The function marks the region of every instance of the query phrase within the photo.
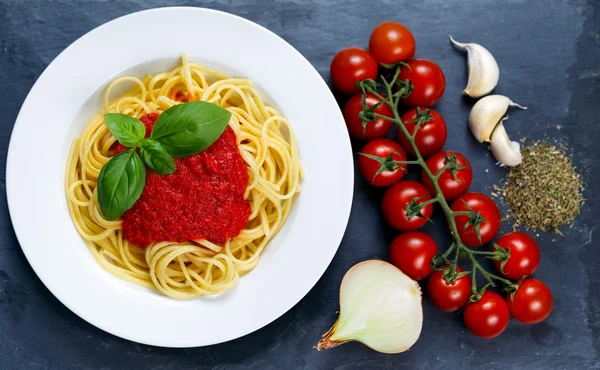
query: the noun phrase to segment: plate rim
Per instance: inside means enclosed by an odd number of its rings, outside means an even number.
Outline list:
[[[236,339],[254,332],[275,321],[299,303],[313,288],[323,276],[338,250],[344,236],[349,220],[353,198],[354,177],[352,171],[347,178],[351,181],[346,185],[349,189],[350,197],[344,206],[343,213],[338,216],[344,220],[342,231],[336,236],[337,244],[323,270],[314,279],[305,291],[298,293],[295,298],[286,304],[286,308],[272,317],[257,324],[250,330],[223,340],[214,341],[208,344],[190,345],[172,345],[132,336],[97,323],[93,314],[82,312],[71,304],[71,300],[64,295],[64,291],[58,288],[49,282],[48,276],[44,276],[40,269],[32,248],[23,247],[21,243],[23,230],[16,227],[15,220],[17,206],[14,194],[16,185],[13,175],[17,161],[15,157],[15,134],[17,126],[25,125],[21,118],[25,107],[32,103],[29,103],[36,88],[45,77],[53,63],[79,44],[85,42],[90,35],[110,27],[115,22],[128,18],[156,12],[169,11],[186,11],[215,13],[219,15],[229,17],[238,22],[242,22],[252,27],[258,28],[261,32],[276,38],[297,55],[309,68],[312,74],[316,75],[320,81],[321,87],[327,90],[331,101],[336,107],[339,118],[343,123],[343,117],[333,94],[320,74],[312,64],[295,48],[281,37],[259,24],[237,15],[223,11],[200,7],[192,7],[179,6],[175,7],[162,7],[138,11],[115,18],[92,29],[79,37],[57,55],[44,69],[30,89],[20,108],[12,130],[7,153],[6,172],[6,182],[7,204],[11,221],[16,237],[28,263],[47,289],[64,305],[77,316],[96,327],[115,336],[139,343],[156,346],[174,348],[187,348],[218,344]],[[351,152],[350,137],[346,133],[344,145]],[[349,163],[353,163],[352,155]],[[82,241],[82,246],[86,245]]]

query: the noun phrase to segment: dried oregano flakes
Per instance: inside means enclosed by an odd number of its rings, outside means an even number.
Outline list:
[[[584,201],[582,193],[583,185],[581,178],[568,155],[564,146],[557,146],[544,141],[534,141],[525,145],[522,149],[522,163],[518,166],[509,169],[504,187],[501,191],[502,196],[510,208],[511,216],[515,222],[516,226],[523,226],[531,230],[553,230],[558,232],[559,228],[572,222],[580,214],[580,208]]]

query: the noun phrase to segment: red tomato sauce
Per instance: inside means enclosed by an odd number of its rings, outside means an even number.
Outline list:
[[[219,139],[203,152],[183,158],[174,158],[177,169],[175,173],[163,176],[147,169],[146,185],[140,198],[122,217],[124,237],[132,243],[143,247],[153,242],[166,241],[181,242],[189,240],[205,239],[220,245],[239,234],[247,222],[250,214],[250,206],[244,198],[249,176],[246,164],[239,152],[235,132],[228,126]],[[140,118],[147,128],[146,136],[150,134],[158,115],[150,114]],[[115,152],[124,150],[119,144]]]

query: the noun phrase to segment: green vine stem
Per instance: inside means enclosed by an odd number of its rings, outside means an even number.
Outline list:
[[[401,98],[410,94],[412,85],[409,81],[398,81],[402,65],[398,65],[389,83],[384,76],[380,76],[385,93],[381,95],[376,89],[380,84],[372,80],[366,80],[359,83],[363,95],[369,93],[375,96],[391,108],[394,116],[390,117],[373,112],[373,118],[381,118],[393,122],[408,140],[416,156],[416,160],[407,162],[407,164],[418,164],[429,178],[434,187],[436,195],[429,200],[418,204],[421,208],[429,204],[438,203],[446,216],[452,237],[454,241],[450,247],[438,258],[434,259],[434,264],[440,260],[444,263],[453,267],[457,266],[458,261],[460,257],[468,259],[471,264],[471,270],[465,273],[471,274],[472,284],[472,292],[471,301],[477,301],[488,286],[496,286],[495,281],[504,284],[507,290],[515,289],[516,284],[507,279],[490,273],[476,260],[475,255],[481,255],[490,258],[497,256],[499,252],[491,252],[471,250],[461,240],[458,233],[455,217],[460,215],[473,216],[473,212],[456,212],[452,211],[441,191],[438,180],[442,172],[449,168],[447,164],[435,174],[430,171],[417,147],[415,140],[416,133],[419,127],[416,127],[413,135],[408,131],[398,112],[398,106]],[[478,291],[476,279],[477,273],[481,274],[487,283],[482,289]],[[399,86],[398,90],[394,91],[395,86]],[[414,203],[420,199],[413,199]],[[449,259],[453,252],[455,254]]]

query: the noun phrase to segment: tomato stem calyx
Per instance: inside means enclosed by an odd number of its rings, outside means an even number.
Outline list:
[[[459,180],[456,173],[460,170],[467,168],[467,167],[458,164],[456,156],[454,154],[450,154],[445,156],[445,165],[438,172],[434,177],[439,178],[444,171],[447,170],[453,175],[454,181],[458,183],[462,182],[462,180]]]
[[[363,135],[366,133],[366,129],[368,122],[372,122],[375,121],[375,111],[378,107],[382,105],[384,101],[383,97],[376,95],[380,98],[379,102],[369,107],[367,103],[367,99],[366,88],[370,86],[374,87],[378,86],[375,80],[367,79],[363,81],[357,82],[357,86],[359,87],[362,92],[361,100],[362,104],[362,110],[357,117],[362,121]]]
[[[400,156],[400,154],[396,152],[388,154],[388,157],[381,157],[365,153],[358,153],[358,154],[373,160],[377,161],[380,165],[380,167],[377,171],[373,177],[372,183],[378,175],[383,172],[388,171],[393,172],[399,170],[406,171],[405,166],[409,164],[415,164],[415,161],[397,161],[393,160],[393,155]]]
[[[416,123],[415,127],[412,134],[413,139],[415,138],[418,131],[422,125],[426,123],[434,120],[430,113],[430,108],[426,108],[423,112],[420,107],[416,107],[416,117],[413,119],[406,122],[404,123]]]
[[[469,275],[469,271],[459,271],[456,265],[451,263],[450,265],[442,267],[442,269],[441,269],[443,277],[446,282],[450,284],[454,284],[457,280],[464,276]]]
[[[358,114],[358,118],[362,120],[363,136],[366,132],[367,123],[375,121],[375,110],[384,103],[380,101],[370,107],[368,107],[365,96],[364,94],[362,100],[363,110]]]
[[[493,260],[501,261],[500,269],[503,274],[505,273],[504,268],[507,262],[510,257],[510,248],[505,249],[494,243],[493,245],[494,249],[494,252],[490,252],[491,256],[485,257]]]
[[[487,288],[491,286],[495,286],[495,284],[489,282],[483,286],[480,290],[470,296],[472,297],[469,298],[469,302],[474,303],[480,300]],[[474,284],[475,288],[472,288],[476,290],[476,283]],[[472,281],[475,282],[475,280],[473,277]]]
[[[403,81],[397,79],[396,83],[399,87],[399,88],[393,95],[398,98],[407,97],[411,94],[414,89],[414,85],[410,82],[411,81],[407,79]]]
[[[469,220],[464,226],[465,231],[470,227],[474,228],[475,231],[480,244],[480,245],[484,244],[482,242],[480,230],[480,225],[485,222],[486,222],[486,218],[483,217],[481,211],[474,212],[474,211],[471,207],[467,202],[463,200],[463,202],[468,211]]]
[[[381,63],[379,64],[386,69],[391,70],[393,70],[399,67],[406,67],[410,70],[412,70],[412,69],[409,64],[403,61],[401,61],[399,62],[391,64]]]
[[[514,283],[507,284],[504,289],[504,291],[508,292],[511,300],[512,302],[514,299],[514,297],[521,284],[526,277],[521,278],[518,282]]]
[[[432,221],[420,212],[424,207],[430,204],[437,202],[439,200],[436,198],[432,198],[424,202],[418,203],[418,201],[423,200],[424,196],[420,197],[416,197],[410,200],[409,204],[406,206],[404,208],[407,213],[407,219],[410,220],[414,217],[426,218],[430,222]]]

